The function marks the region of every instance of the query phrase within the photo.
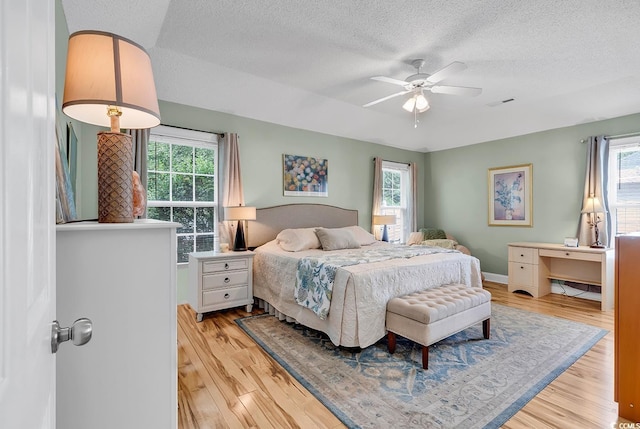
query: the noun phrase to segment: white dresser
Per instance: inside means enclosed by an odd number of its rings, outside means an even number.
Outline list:
[[[62,327],[70,326],[77,318],[86,317],[93,321],[93,337],[86,345],[77,348],[69,342],[61,344],[57,354],[57,427],[67,429],[118,429],[135,428],[175,429],[177,425],[177,363],[176,228],[180,224],[151,220],[142,220],[127,224],[100,224],[96,222],[71,223],[57,226],[56,246],[57,318]]]
[[[210,252],[194,252],[189,255],[189,280],[188,303],[197,314],[197,322],[202,321],[203,313],[240,306],[246,306],[246,311],[251,312],[253,304],[252,275],[253,252],[245,251],[221,253],[209,251]]]

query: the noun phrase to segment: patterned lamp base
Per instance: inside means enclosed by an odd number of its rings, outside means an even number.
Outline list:
[[[98,132],[98,222],[103,223],[133,223],[133,184],[132,177],[133,165],[132,142],[131,136],[122,133],[104,132]]]

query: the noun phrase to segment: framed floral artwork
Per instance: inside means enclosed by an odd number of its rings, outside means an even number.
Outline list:
[[[513,166],[492,168],[488,170],[488,217],[490,226],[521,226],[532,227],[532,221],[532,163]]]
[[[283,186],[284,196],[303,196],[328,197],[328,160],[306,156],[283,154]]]

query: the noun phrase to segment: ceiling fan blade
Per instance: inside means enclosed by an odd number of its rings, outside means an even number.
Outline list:
[[[381,98],[363,105],[363,107],[369,107],[371,106],[387,100],[398,96],[406,94],[412,91],[413,90],[406,90]]]
[[[430,90],[433,93],[438,93],[455,95],[468,96],[476,96],[482,93],[482,88],[465,87],[455,86],[437,85],[431,87]]]
[[[379,81],[393,84],[397,85],[402,86],[410,85],[410,83],[408,82],[396,79],[383,76],[374,76],[376,77],[371,77],[372,80],[376,80]]]
[[[439,70],[429,76],[426,80],[431,83],[436,83],[442,80],[451,75],[459,72],[466,69],[468,67],[464,63],[460,62],[454,62]]]

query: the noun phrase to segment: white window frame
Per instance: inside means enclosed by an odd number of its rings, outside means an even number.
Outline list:
[[[401,181],[400,188],[401,201],[399,207],[395,207],[385,206],[383,195],[381,195],[381,203],[380,210],[382,215],[396,215],[396,225],[387,225],[389,241],[393,243],[405,243],[411,232],[411,225],[409,221],[409,202],[411,198],[411,175],[410,166],[405,163],[401,163],[383,160],[382,165],[383,180],[382,184],[384,193],[384,174],[385,170],[390,171],[399,172]]]
[[[612,236],[618,235],[617,214],[618,209],[634,208],[640,210],[640,198],[638,201],[623,203],[619,203],[617,194],[618,176],[618,169],[616,153],[629,149],[635,149],[640,150],[640,136],[628,137],[610,139],[609,144],[608,186],[608,196],[607,200],[610,213]]]
[[[212,207],[214,211],[214,229],[213,234],[215,243],[218,236],[219,177],[218,134],[212,133],[161,125],[151,129],[149,140],[151,141],[198,148],[202,148],[213,150],[215,159],[214,175],[214,201],[195,201],[195,194],[196,190],[194,185],[193,192],[194,192],[192,201],[174,201],[154,200],[148,199],[147,204],[148,207],[192,208]],[[199,235],[210,235],[212,231],[196,232],[196,224],[194,218],[194,228],[192,232],[177,233],[177,240],[183,236],[194,236],[194,252],[196,244]],[[170,167],[169,171],[170,177],[169,190],[171,199],[173,190],[172,181],[173,168],[171,164],[173,158],[169,156]],[[189,263],[188,262],[178,262],[178,265]],[[173,209],[171,215],[171,221],[173,221]],[[150,171],[148,165],[146,170]]]

